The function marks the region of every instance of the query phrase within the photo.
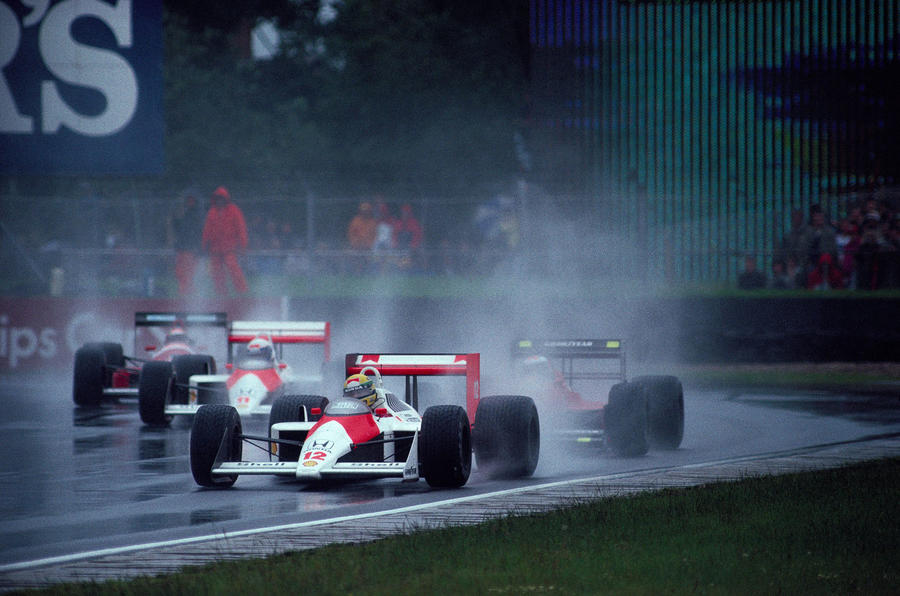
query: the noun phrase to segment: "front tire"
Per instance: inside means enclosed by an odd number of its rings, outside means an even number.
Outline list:
[[[469,423],[465,410],[459,406],[444,405],[429,407],[424,413],[418,441],[418,455],[423,477],[431,487],[449,487],[456,488],[464,485],[468,480],[471,470],[472,447]]]
[[[531,397],[515,395],[485,397],[480,400],[476,413],[473,436],[476,460],[479,468],[485,470],[490,478],[508,478],[529,477],[533,474],[538,462],[540,447],[540,429],[537,409]]]
[[[643,386],[632,383],[625,382],[614,385],[610,390],[608,403],[604,410],[604,427],[607,446],[617,455],[627,457],[635,457],[645,455],[649,449],[648,434],[648,409],[646,395]]]
[[[634,378],[631,382],[644,387],[648,401],[648,412],[649,440],[652,447],[668,450],[676,450],[682,442],[684,429],[684,401],[682,384],[676,376],[655,375]]]
[[[165,408],[171,397],[175,377],[172,363],[165,361],[151,361],[145,363],[140,372],[138,390],[139,413],[142,421],[146,424],[152,426],[166,426],[171,422],[172,416],[165,414]]]
[[[73,377],[73,402],[79,406],[98,406],[102,401],[105,377],[106,360],[104,351],[100,346],[93,344],[87,344],[76,351],[75,355]]]
[[[212,469],[221,462],[240,461],[242,454],[242,426],[240,416],[235,408],[227,405],[214,404],[202,406],[194,417],[190,440],[190,464],[192,474],[197,484],[206,487],[226,488],[232,486],[237,478],[237,474],[223,475],[212,475]]]
[[[318,421],[329,401],[326,397],[311,395],[282,395],[276,399],[270,411],[269,420],[269,437],[271,437],[271,425],[282,422],[301,422]],[[301,447],[283,444],[277,444],[278,461],[299,461]],[[305,432],[303,437],[280,437],[298,441],[305,439]],[[319,408],[319,414],[312,415],[312,408]]]

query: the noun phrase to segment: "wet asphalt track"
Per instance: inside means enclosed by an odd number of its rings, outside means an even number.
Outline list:
[[[193,483],[188,460],[189,425],[176,422],[170,429],[143,428],[134,404],[111,404],[92,410],[73,407],[69,379],[50,379],[33,375],[0,378],[0,433],[5,441],[0,466],[0,566],[114,547],[120,547],[408,507],[451,498],[581,477],[652,469],[758,455],[900,432],[900,398],[798,392],[788,395],[693,390],[685,386],[686,426],[682,448],[673,452],[653,452],[642,458],[619,459],[585,449],[575,455],[544,438],[541,461],[535,477],[524,481],[490,481],[474,473],[467,486],[457,490],[432,491],[424,481],[407,484],[389,480],[311,487],[266,477],[241,477],[231,490],[202,490]],[[245,432],[265,432],[264,421],[245,423]]]

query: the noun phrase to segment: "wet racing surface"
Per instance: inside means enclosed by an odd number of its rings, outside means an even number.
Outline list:
[[[188,455],[190,428],[187,421],[175,421],[170,428],[156,429],[142,426],[135,403],[111,403],[97,409],[76,408],[71,401],[71,388],[66,378],[50,382],[39,377],[8,377],[0,385],[0,428],[5,444],[0,473],[0,565],[113,547],[169,540],[390,509],[556,480],[680,465],[768,453],[900,432],[900,399],[884,397],[799,393],[789,395],[685,390],[686,424],[682,448],[672,452],[653,451],[641,458],[614,458],[583,444],[579,450],[552,442],[551,429],[544,428],[541,461],[534,478],[517,481],[491,481],[474,472],[467,486],[456,490],[431,490],[424,481],[406,484],[392,480],[308,486],[268,477],[240,477],[232,490],[199,489],[191,478]],[[245,421],[246,433],[265,434],[265,420]],[[265,459],[265,454],[245,446],[245,458]]]

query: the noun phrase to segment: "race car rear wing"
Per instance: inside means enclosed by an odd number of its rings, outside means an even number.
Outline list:
[[[135,354],[155,348],[156,343],[162,339],[152,333],[152,329],[161,327],[170,328],[174,327],[193,328],[204,327],[208,328],[215,327],[226,329],[228,325],[226,312],[196,312],[174,311],[155,312],[143,311],[135,312],[134,323],[135,328],[134,339],[134,348]]]
[[[454,354],[373,354],[351,353],[345,356],[345,376],[360,373],[365,367],[374,367],[384,376],[406,376],[406,393],[405,400],[418,410],[418,376],[439,376],[456,375],[465,377],[466,393],[466,408],[470,423],[474,424],[474,418],[480,398],[480,353]]]
[[[322,343],[324,348],[324,361],[330,360],[330,321],[231,321],[228,337],[229,349],[232,344],[241,343],[247,343],[259,335],[264,335],[270,338],[274,344]]]
[[[513,343],[513,358],[522,358],[533,356],[543,356],[547,358],[557,358],[561,360],[563,374],[567,380],[600,379],[626,380],[626,361],[624,339],[547,339],[535,340],[523,339]],[[599,371],[588,371],[576,370],[575,359],[592,360],[618,360],[618,365]]]
[[[162,326],[166,327],[179,326],[204,326],[227,327],[227,314],[223,312],[135,312],[134,327],[155,327]]]

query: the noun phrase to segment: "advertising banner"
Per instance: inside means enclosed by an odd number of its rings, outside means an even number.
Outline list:
[[[186,306],[184,302],[166,299],[106,299],[84,300],[46,297],[42,298],[12,298],[0,299],[0,373],[44,369],[71,372],[75,351],[85,343],[95,341],[121,343],[126,355],[141,357],[145,354],[136,354],[142,347],[135,348],[135,312],[149,312],[220,311],[226,313],[227,319],[276,320],[285,318],[286,304],[280,299],[237,299],[203,305],[197,304]],[[211,352],[224,351],[226,339],[224,331],[219,339],[211,338],[207,341]]]
[[[0,5],[0,174],[112,174],[157,173],[163,170],[163,149],[162,0],[83,0],[41,1],[1,0]]]

